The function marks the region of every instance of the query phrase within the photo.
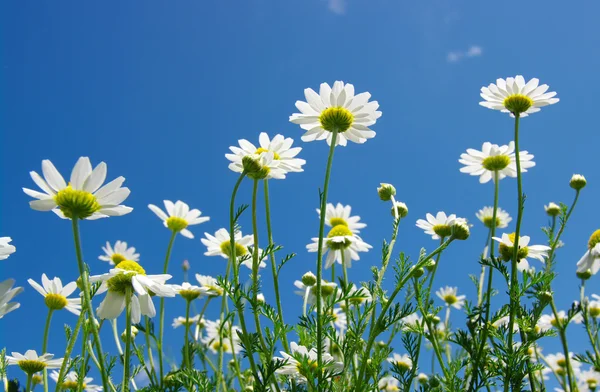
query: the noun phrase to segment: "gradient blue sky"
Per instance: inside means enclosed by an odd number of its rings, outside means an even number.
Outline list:
[[[557,92],[562,101],[522,121],[521,147],[534,154],[537,166],[523,177],[527,200],[523,234],[531,235],[533,244],[545,240],[539,228],[548,222],[542,206],[550,201],[570,203],[573,193],[567,183],[573,172],[585,173],[589,184],[563,238],[567,246],[558,253],[558,306],[565,309],[578,295],[578,281],[574,278],[575,263],[585,250],[587,238],[596,227],[600,175],[597,170],[597,87],[600,81],[600,28],[597,22],[600,4],[588,0],[569,7],[558,1],[533,2],[395,1],[310,0],[306,1],[46,2],[2,2],[1,100],[1,148],[0,236],[11,236],[18,252],[0,264],[0,279],[13,278],[26,290],[17,299],[23,306],[0,321],[0,346],[12,351],[40,350],[46,309],[40,296],[25,282],[29,277],[39,281],[42,272],[69,281],[77,276],[70,225],[53,214],[32,211],[20,187],[34,187],[27,172],[41,169],[41,159],[50,159],[67,176],[79,156],[89,156],[94,164],[106,161],[111,179],[122,174],[132,192],[126,204],[134,208],[132,215],[81,224],[84,253],[93,273],[104,273],[108,266],[97,259],[105,241],[125,240],[139,249],[143,265],[150,274],[160,272],[169,234],[146,204],[181,199],[211,217],[210,222],[191,228],[197,239],[177,238],[171,265],[174,283],[182,281],[181,260],[189,259],[194,273],[217,275],[224,272],[224,259],[205,256],[199,237],[227,225],[229,195],[237,176],[228,170],[224,153],[242,137],[255,142],[262,131],[292,137],[304,148],[305,172],[270,184],[276,241],[298,255],[281,273],[286,320],[293,323],[300,311],[301,298],[293,294],[291,283],[314,265],[304,247],[317,232],[318,189],[322,183],[327,150],[325,142],[301,143],[301,128],[287,121],[304,89],[340,79],[354,84],[357,91],[370,91],[384,114],[374,127],[377,137],[364,144],[337,149],[329,201],[350,204],[368,225],[362,237],[375,247],[350,269],[350,280],[361,281],[380,260],[379,244],[390,235],[389,207],[377,199],[376,188],[381,180],[397,185],[398,199],[408,203],[410,214],[401,224],[398,248],[416,257],[421,246],[432,250],[435,243],[413,224],[426,213],[441,210],[469,218],[474,224],[470,241],[454,244],[443,257],[435,286],[453,285],[473,299],[475,292],[467,276],[479,272],[477,261],[487,233],[475,218],[475,211],[492,202],[493,186],[459,172],[458,156],[467,148],[479,148],[485,140],[506,145],[512,138],[512,120],[507,116],[478,106],[480,88],[501,76],[537,77]],[[49,351],[60,355],[64,347],[62,323],[75,323],[73,315],[60,311],[54,318]],[[515,215],[516,180],[502,180],[500,205]],[[183,314],[183,302],[168,300],[167,326],[172,318]],[[182,331],[167,332],[171,352],[178,353]],[[583,348],[580,325],[572,329],[574,352]],[[243,184],[238,202],[250,202],[250,182]],[[265,296],[273,299],[269,272],[265,272]],[[114,353],[114,344],[108,334],[103,347]],[[545,353],[559,349],[555,341],[547,341]],[[242,217],[243,231],[250,232],[249,216]],[[208,317],[217,317],[217,307],[209,309]],[[597,278],[589,286],[598,288]],[[455,322],[464,322],[456,313]]]

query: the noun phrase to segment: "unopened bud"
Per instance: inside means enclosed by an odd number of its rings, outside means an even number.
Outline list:
[[[587,182],[584,176],[579,174],[574,174],[571,179],[570,182],[570,187],[576,190],[580,190],[584,188],[586,186]]]
[[[138,330],[135,326],[131,326],[131,336],[132,340],[134,340],[138,332]],[[123,342],[127,343],[127,330],[125,330],[121,335],[121,339]]]
[[[550,202],[548,205],[544,206],[546,212],[548,216],[554,217],[558,216],[561,212],[561,210],[560,206],[553,202]]]
[[[182,270],[185,272],[189,271],[190,267],[190,264],[188,260],[184,260],[182,263]]]
[[[308,272],[304,274],[301,279],[302,283],[306,286],[314,286],[316,283],[317,282],[316,277],[312,272]]]
[[[453,224],[452,227],[452,235],[455,239],[460,240],[467,240],[470,235],[470,230],[466,220],[462,219],[456,219]]]
[[[408,213],[408,208],[406,204],[405,203],[396,201],[395,203],[394,201],[394,206],[392,207],[391,212],[392,216],[402,218],[406,217]]]
[[[377,189],[379,196],[382,201],[390,201],[392,197],[396,195],[396,190],[394,186],[390,184],[386,183],[381,183],[379,188]]]

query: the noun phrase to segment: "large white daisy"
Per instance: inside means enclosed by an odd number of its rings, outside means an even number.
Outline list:
[[[230,234],[225,228],[221,228],[213,235],[205,233],[206,238],[202,238],[201,241],[207,248],[207,250],[204,254],[208,256],[220,256],[226,259],[230,257],[231,253]],[[253,234],[243,236],[241,231],[236,231],[234,238],[235,238],[235,250],[236,258],[247,257],[250,251],[248,247],[253,243]],[[252,270],[252,259],[250,258],[241,263]],[[261,260],[259,267],[262,268],[266,267],[266,263]],[[259,248],[259,258],[263,251]]]
[[[505,79],[498,78],[495,84],[491,83],[488,87],[482,87],[480,96],[485,100],[479,103],[480,105],[488,108],[501,111],[505,113],[518,114],[522,117],[540,111],[540,107],[557,103],[560,99],[554,98],[557,92],[547,92],[549,86],[545,84],[540,86],[538,78],[534,78],[526,82],[522,75],[518,75],[515,77],[509,77]]]
[[[61,385],[63,390],[77,390],[79,384],[79,380],[77,372],[71,371],[66,374],[64,380]],[[104,390],[102,386],[90,384],[94,379],[90,377],[84,377],[82,386],[84,391],[89,392],[100,392]],[[50,376],[57,384],[59,381],[59,372],[55,371],[50,372]]]
[[[426,220],[420,219],[416,221],[416,226],[424,230],[426,234],[431,235],[433,240],[449,237],[452,233],[452,226],[457,219],[463,219],[461,218],[457,218],[455,214],[446,215],[446,212],[440,211],[434,216],[428,212],[426,215]]]
[[[465,165],[459,171],[475,176],[479,176],[480,183],[486,183],[494,179],[494,173],[498,172],[498,179],[500,180],[506,177],[517,177],[516,159],[514,143],[512,140],[508,145],[501,146],[487,142],[483,143],[481,151],[473,149],[467,149],[466,153],[461,154],[461,158],[459,162]],[[532,161],[533,155],[524,150],[519,152],[519,156],[521,172],[527,172],[527,169],[535,166],[535,162]]]
[[[0,260],[4,260],[8,258],[10,255],[16,251],[16,247],[9,243],[13,240],[9,237],[0,237]]]
[[[317,350],[313,348],[309,350],[306,346],[299,345],[295,342],[290,342],[290,354],[280,350],[281,357],[276,357],[273,359],[285,361],[284,365],[276,370],[277,374],[289,376],[300,382],[307,382],[307,376],[313,377],[317,375],[309,372],[316,366],[318,358]],[[339,373],[343,368],[343,363],[337,362],[329,353],[325,352],[322,355],[323,366],[331,373]]]
[[[544,245],[529,245],[530,240],[530,236],[520,236],[519,241],[518,260],[517,267],[519,271],[530,271],[530,266],[527,258],[533,258],[538,260],[543,263],[545,263],[545,259],[548,255],[551,248]],[[500,243],[499,248],[499,253],[503,260],[508,261],[513,258],[515,234],[514,233],[510,234],[503,233],[501,238],[493,237],[494,240]]]
[[[326,207],[326,215],[325,222],[327,226],[334,227],[338,225],[343,225],[349,228],[352,232],[356,234],[360,233],[360,229],[367,227],[365,223],[360,222],[360,216],[351,216],[352,209],[350,205],[345,206],[340,203],[334,206],[332,203],[328,203]],[[320,218],[320,209],[316,210]]]
[[[32,279],[28,279],[28,283],[43,296],[47,307],[53,310],[59,310],[64,309],[76,315],[79,315],[81,311],[81,297],[71,298],[67,298],[77,289],[77,285],[74,281],[69,283],[63,287],[61,279],[56,276],[53,280],[49,280],[45,273],[41,276],[42,285],[39,284]]]
[[[151,204],[148,205],[149,209],[155,213],[163,222],[164,226],[173,231],[181,233],[185,237],[193,239],[194,235],[186,228],[190,225],[198,225],[211,219],[208,217],[201,217],[201,211],[197,209],[190,210],[189,206],[185,203],[179,200],[174,203],[169,200],[163,200],[167,214],[165,212],[155,205]]]
[[[481,209],[476,213],[477,218],[487,227],[491,228],[493,220],[493,207],[485,207]],[[496,213],[496,228],[506,228],[512,219],[508,213],[500,208],[497,208]]]
[[[103,161],[93,169],[88,157],[80,157],[72,171],[68,185],[50,160],[42,160],[43,178],[34,171],[30,172],[31,177],[44,193],[25,188],[22,190],[28,195],[39,200],[30,201],[31,208],[40,211],[52,211],[62,218],[73,218],[93,220],[110,216],[121,216],[131,212],[132,208],[120,204],[130,195],[130,189],[120,187],[126,178],[120,177],[103,186],[107,173],[107,166]]]
[[[358,235],[352,233],[348,227],[343,225],[337,225],[331,229],[327,237],[323,239],[322,247],[322,251],[327,253],[325,264],[325,268],[329,268],[335,262],[342,265],[342,260],[349,269],[352,265],[352,261],[360,260],[359,252],[367,252],[373,247],[361,239]],[[306,247],[309,252],[318,252],[319,237],[313,237],[311,242]]]
[[[45,369],[56,369],[60,368],[65,358],[53,359],[54,355],[48,353],[38,356],[36,350],[27,350],[24,355],[13,351],[11,356],[5,355],[9,365],[17,365],[26,373],[31,375],[37,372],[39,372]]]
[[[310,88],[304,90],[306,102],[297,101],[296,106],[301,113],[296,113],[290,116],[290,121],[307,131],[302,137],[302,141],[327,140],[327,144],[331,144],[333,130],[338,131],[336,145],[346,146],[348,140],[358,143],[364,143],[368,139],[373,138],[376,134],[370,128],[382,114],[378,109],[379,105],[377,101],[369,101],[371,94],[366,92],[355,95],[354,86],[337,80],[332,88],[326,83],[321,83],[319,95]]]
[[[0,320],[8,313],[20,307],[20,303],[14,302],[10,302],[15,296],[23,291],[22,287],[13,288],[15,281],[14,279],[8,279],[0,283]]]
[[[140,256],[136,251],[136,247],[128,247],[127,242],[118,240],[113,247],[107,240],[106,246],[102,248],[105,253],[104,255],[99,256],[99,259],[107,262],[111,265],[115,265],[119,263],[124,260],[132,260],[138,262]]]

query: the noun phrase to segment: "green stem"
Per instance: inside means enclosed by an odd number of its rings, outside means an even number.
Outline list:
[[[555,304],[554,299],[551,299],[550,305],[554,315],[557,324],[556,328],[558,329],[559,335],[563,349],[563,353],[564,353],[567,371],[568,384],[569,386],[568,390],[571,392],[575,392],[578,390],[574,378],[573,369],[571,365],[571,361],[570,356],[566,334],[566,329],[568,325],[566,321],[560,318]]]
[[[43,338],[42,353],[44,355],[47,351],[47,344],[50,327],[52,317],[53,313],[53,309],[49,309],[46,321]],[[44,392],[48,392],[48,378],[47,369],[43,369],[43,382]]]
[[[154,367],[154,362],[151,343],[150,336],[150,319],[148,316],[144,316],[145,322],[145,337],[148,355],[150,369],[150,373],[154,378],[150,377],[150,381],[154,380],[154,382],[158,385],[159,383],[156,377],[156,371]]]
[[[258,180],[255,179],[253,184],[252,201],[252,217],[253,237],[254,245],[253,249],[252,278],[252,299],[254,304],[257,304],[258,288],[258,275],[260,262],[258,229],[257,218],[257,204]],[[256,330],[264,355],[267,355],[267,349],[262,330],[260,319],[260,314],[259,309],[254,309],[252,311],[254,318]]]
[[[81,355],[82,359],[80,368],[77,379],[78,383],[77,390],[79,392],[83,390],[83,385],[86,371],[90,356],[88,355],[87,350],[87,344],[88,334],[84,332],[84,335],[82,339],[82,344]]]
[[[33,373],[28,373],[27,376],[26,386],[26,390],[24,391],[29,392],[33,390],[31,388],[32,382]]]
[[[193,337],[194,341],[197,341],[199,335],[200,323],[202,322],[203,316],[209,304],[212,299],[212,297],[208,297],[205,301],[205,302],[198,317],[198,322],[195,327],[194,335]]]
[[[322,382],[323,350],[323,342],[322,295],[321,291],[322,281],[322,271],[323,267],[322,263],[324,234],[327,201],[331,170],[335,148],[337,141],[337,136],[338,130],[333,129],[326,169],[323,190],[321,195],[320,218],[319,235],[317,253],[317,277],[316,289],[317,315],[317,354],[318,376],[318,385],[321,386]]]
[[[131,347],[131,338],[132,340],[131,331],[131,308],[132,288],[127,288],[125,294],[126,323],[126,339],[125,346],[124,369],[122,386],[122,390],[125,392],[129,391],[130,369]]]
[[[184,357],[185,355],[184,362],[185,366],[187,369],[191,369],[190,363],[189,352],[188,336],[189,334],[189,321],[190,307],[191,301],[187,300],[186,300],[186,320],[185,325],[184,346]]]
[[[567,223],[577,203],[580,194],[580,190],[576,190],[576,193],[572,204],[568,211],[564,221],[562,223],[556,237],[551,245],[551,249],[549,252],[547,260],[547,268],[549,269],[552,263],[555,256],[555,252],[559,244],[560,237],[563,233]],[[553,232],[556,219],[554,216],[553,221],[552,234]]]
[[[74,240],[79,272],[83,289],[84,305],[82,311],[83,314],[85,308],[88,313],[88,317],[94,339],[94,345],[99,359],[101,376],[104,390],[108,390],[108,377],[104,365],[104,357],[98,330],[95,320],[94,312],[91,304],[89,276],[88,272],[83,260],[79,230],[78,218],[74,217],[72,219],[72,225]]]
[[[61,383],[64,379],[68,361],[70,357],[76,341],[84,319],[86,310],[82,309],[75,327],[73,331],[64,354],[65,359],[62,363],[59,372],[58,380],[56,384],[55,392],[59,392]]]
[[[157,345],[159,360],[160,385],[162,389],[164,381],[163,348],[164,319],[165,306],[164,303],[164,299],[162,296],[160,299],[159,322],[159,333]],[[174,241],[178,231],[172,231],[171,237],[168,245],[163,268],[163,274],[167,274],[171,254]]]

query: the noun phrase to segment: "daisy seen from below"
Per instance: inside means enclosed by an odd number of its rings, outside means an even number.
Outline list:
[[[60,386],[64,390],[71,390],[76,391],[79,385],[79,380],[77,372],[71,371],[66,374],[64,380]],[[90,392],[100,392],[104,390],[102,386],[90,384],[94,379],[90,377],[84,377],[82,387],[83,391]],[[57,383],[59,382],[59,372],[55,371],[52,371],[49,376]]]
[[[139,255],[136,251],[136,247],[128,247],[127,242],[119,240],[115,242],[114,248],[107,240],[106,246],[102,248],[105,253],[104,255],[99,256],[99,260],[107,262],[111,265],[115,265],[125,260],[131,260],[139,262]]]
[[[567,369],[566,367],[567,363],[565,357],[563,353],[558,353],[554,354],[549,354],[545,356],[545,361],[547,366],[542,371],[543,374],[554,373],[561,377],[565,376],[567,373]],[[578,373],[579,368],[581,367],[581,363],[574,358],[573,353],[569,353],[569,361],[574,372]]]
[[[157,215],[162,220],[165,227],[166,227],[175,233],[180,233],[187,238],[193,239],[194,235],[186,228],[189,226],[198,225],[211,219],[208,217],[201,217],[201,211],[197,209],[190,209],[187,204],[179,200],[174,203],[168,199],[163,201],[166,211],[166,213],[155,205],[151,204],[148,205],[149,209]]]
[[[130,260],[123,260],[107,273],[90,277],[91,283],[102,282],[97,294],[108,292],[97,310],[98,317],[102,319],[116,319],[125,309],[127,294],[131,295],[131,321],[139,324],[142,314],[152,318],[157,314],[150,294],[162,297],[173,297],[177,294],[174,289],[165,283],[172,276],[167,274],[155,275],[146,275],[145,271],[137,262]]]
[[[327,254],[325,261],[325,268],[329,268],[336,262],[350,268],[353,260],[360,260],[359,252],[367,252],[373,247],[363,241],[360,237],[352,233],[347,226],[341,225],[337,225],[331,229],[329,233],[323,242],[322,251]],[[306,247],[309,252],[317,252],[319,239],[320,238],[316,237]]]
[[[409,355],[405,354],[401,355],[396,353],[393,353],[391,357],[387,358],[387,361],[401,369],[405,371],[409,371],[413,368],[413,363]]]
[[[9,237],[0,237],[0,260],[4,260],[8,258],[10,255],[16,251],[16,247],[9,243],[13,240]]]
[[[13,288],[15,281],[14,279],[8,279],[0,283],[0,320],[8,313],[20,307],[20,303],[14,302],[9,302],[17,295],[23,291],[23,287],[17,287]]]
[[[378,390],[386,392],[395,392],[400,391],[400,384],[398,380],[392,376],[384,376],[379,380],[378,385]]]
[[[378,109],[379,105],[377,101],[368,102],[372,94],[365,92],[355,95],[354,86],[337,80],[332,88],[326,83],[321,83],[319,94],[310,88],[304,90],[306,102],[296,101],[296,107],[302,113],[295,113],[291,115],[289,120],[299,126],[307,132],[302,137],[302,141],[326,140],[331,146],[333,131],[337,132],[336,145],[346,146],[348,140],[361,144],[377,135],[370,128],[382,114]]]
[[[206,238],[202,238],[201,241],[207,248],[207,252],[203,253],[207,256],[220,256],[227,259],[231,256],[231,249],[230,234],[225,228],[221,228],[213,235],[205,233]],[[236,231],[234,238],[235,240],[235,254],[237,259],[241,258],[246,259],[241,263],[252,270],[252,261],[249,257],[250,254],[249,245],[253,244],[253,238],[252,234],[243,236],[241,231]],[[266,263],[261,260],[259,267],[262,268],[266,267]],[[262,255],[262,250],[259,248],[258,254]]]
[[[578,375],[579,387],[581,392],[594,392],[597,388],[600,383],[600,372],[596,371],[592,366],[588,370],[584,371],[580,371]]]
[[[589,273],[587,274],[595,275],[600,269],[600,230],[596,230],[590,237],[588,241],[588,245],[587,250],[582,257],[577,263],[577,273],[582,274]]]
[[[458,287],[453,287],[448,286],[439,289],[436,293],[437,296],[445,302],[448,307],[452,306],[453,307],[460,310],[464,305],[466,297],[465,295],[458,295]]]
[[[327,226],[334,227],[340,225],[346,226],[352,233],[356,234],[360,233],[360,229],[367,227],[365,223],[360,222],[360,216],[351,216],[351,211],[352,209],[350,205],[345,206],[340,203],[334,206],[332,203],[328,203],[326,207],[326,214],[325,223]],[[317,213],[320,218],[320,209],[316,209]]]
[[[536,326],[541,332],[545,332],[553,328],[558,327],[558,321],[554,314],[543,314],[539,319]],[[562,310],[557,312],[558,318],[561,324],[568,322],[567,313]],[[576,324],[581,324],[583,321],[583,316],[579,313],[572,318],[571,318],[570,322],[574,322]]]
[[[206,345],[212,353],[216,354],[220,351],[234,355],[241,352],[242,350],[238,333],[242,332],[240,328],[236,326],[232,326],[230,321],[225,321],[225,325],[221,326],[221,320],[216,321],[206,320],[205,325],[206,336],[201,339],[202,343]],[[220,332],[224,335],[220,336],[219,332]]]
[[[493,221],[493,207],[487,207],[480,209],[476,214],[477,217],[486,227],[491,228]],[[509,214],[504,210],[499,207],[496,211],[496,228],[506,228],[512,220]]]
[[[187,301],[192,301],[198,298],[203,295],[205,295],[207,291],[204,287],[193,285],[188,282],[184,282],[180,285],[174,285],[170,286],[175,290],[175,292]]]
[[[261,154],[272,153],[274,161],[277,161],[276,167],[270,169],[276,168],[275,173],[271,173],[265,178],[285,178],[285,173],[292,172],[303,172],[302,166],[307,162],[303,159],[295,158],[303,148],[297,147],[292,148],[293,138],[284,138],[284,136],[279,134],[270,139],[266,133],[262,132],[259,136],[259,147],[244,139],[238,141],[240,147],[235,146],[231,146],[230,149],[233,154],[225,154],[226,158],[232,163],[229,166],[230,170],[240,173],[244,170],[243,158],[248,156],[255,158]]]
[[[52,310],[59,310],[64,309],[76,315],[79,315],[81,311],[81,297],[72,298],[68,298],[77,288],[76,282],[71,282],[63,287],[61,279],[56,277],[51,281],[44,273],[41,278],[42,285],[39,284],[32,279],[28,279],[28,283],[39,293],[43,296],[47,307]]]
[[[198,324],[198,323],[200,319],[200,315],[195,315],[197,316],[190,317],[186,323],[186,318],[181,316],[173,319],[172,328],[176,328],[187,325],[190,326]]]
[[[296,280],[294,283],[294,286],[301,290],[295,291],[295,294],[305,297],[306,302],[312,305],[316,304],[317,296],[317,289],[316,280],[314,284],[310,285],[305,284],[303,281]],[[324,297],[328,297],[336,293],[337,289],[337,284],[334,282],[329,282],[325,280],[322,280],[321,285],[321,292]]]
[[[418,227],[425,231],[425,234],[431,235],[433,240],[449,237],[452,233],[452,226],[457,219],[463,219],[461,218],[457,218],[455,214],[446,215],[444,211],[440,211],[434,216],[428,212],[426,215],[426,220],[422,219],[417,220],[416,225]]]
[[[538,260],[543,263],[545,263],[545,259],[548,255],[551,248],[544,245],[529,245],[530,240],[530,236],[519,236],[519,248],[517,256],[518,260],[517,267],[519,271],[530,271],[530,266],[527,258],[533,258]],[[505,261],[511,260],[513,256],[515,235],[514,233],[510,234],[503,233],[501,238],[493,237],[494,240],[500,243],[499,248],[500,257]]]
[[[523,117],[541,110],[541,107],[557,103],[559,99],[555,97],[557,92],[547,92],[549,86],[545,84],[539,86],[539,79],[533,78],[527,82],[521,74],[515,77],[509,77],[505,79],[500,78],[494,83],[489,84],[489,86],[481,88],[481,96],[484,100],[479,105],[495,110],[499,110],[504,113],[509,113]]]
[[[196,274],[195,276],[200,286],[204,289],[207,296],[212,297],[221,296],[223,293],[223,288],[218,285],[218,281],[214,278],[206,275]]]
[[[496,172],[499,180],[507,177],[517,177],[517,173],[515,149],[515,145],[512,140],[508,145],[501,146],[487,142],[483,143],[481,151],[473,149],[467,149],[467,152],[462,154],[459,162],[465,166],[459,169],[461,172],[469,174],[473,176],[479,176],[480,183],[486,183],[493,179]],[[535,166],[535,162],[531,160],[535,157],[526,151],[519,151],[519,156],[521,173],[527,172],[527,169]]]
[[[306,382],[308,377],[314,378],[317,375],[313,373],[317,366],[317,350],[313,348],[309,350],[306,346],[299,345],[295,342],[290,342],[290,354],[280,350],[281,357],[275,357],[274,360],[281,360],[286,361],[284,365],[276,370],[277,374],[289,376],[300,382]],[[336,361],[329,353],[325,352],[322,355],[322,361],[324,368],[335,375],[343,369],[343,364]]]
[[[126,178],[119,177],[103,186],[107,173],[107,166],[103,161],[92,170],[89,158],[81,156],[74,167],[68,184],[50,160],[42,160],[42,166],[43,178],[34,171],[30,172],[31,178],[43,192],[23,188],[24,193],[38,200],[30,201],[31,208],[40,211],[52,211],[62,218],[72,218],[92,220],[112,216],[121,216],[131,212],[132,208],[120,204],[130,195],[130,189],[121,186]]]
[[[17,365],[27,374],[31,376],[35,373],[40,372],[45,369],[56,369],[60,368],[63,362],[63,358],[53,359],[55,355],[47,353],[38,356],[36,350],[29,350],[22,354],[13,351],[11,356],[5,355],[9,365]]]

